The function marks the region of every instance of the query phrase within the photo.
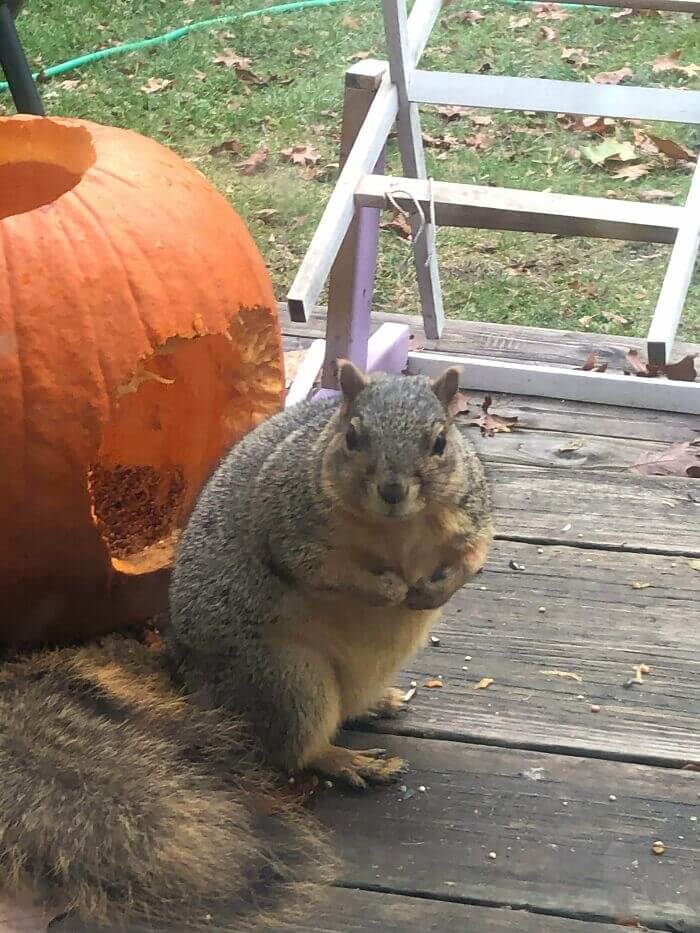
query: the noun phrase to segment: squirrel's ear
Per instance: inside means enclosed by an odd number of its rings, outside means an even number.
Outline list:
[[[436,379],[432,383],[432,388],[435,394],[447,411],[459,390],[459,383],[460,369],[451,366]]]
[[[339,359],[336,364],[339,384],[344,400],[347,405],[352,405],[355,399],[364,387],[368,384],[368,380],[358,367],[348,360],[343,359]]]

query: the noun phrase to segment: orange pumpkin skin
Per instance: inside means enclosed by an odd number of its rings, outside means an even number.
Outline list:
[[[223,452],[249,429],[281,406],[284,390],[283,358],[274,294],[262,259],[242,220],[199,172],[163,146],[132,132],[76,120],[18,116],[0,119],[0,606],[0,640],[16,643],[71,639],[132,624],[165,608],[168,572],[178,534],[201,487]]]

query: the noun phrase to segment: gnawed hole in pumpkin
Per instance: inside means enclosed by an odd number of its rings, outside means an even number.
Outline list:
[[[225,451],[245,433],[279,407],[280,366],[276,346],[276,334],[267,315],[242,310],[231,326],[230,333],[170,339],[139,366],[133,376],[121,387],[114,416],[104,430],[97,461],[89,468],[88,483],[94,519],[108,548],[113,568],[131,575],[153,572],[172,563],[180,533],[209,474]]]
[[[32,121],[5,121],[0,130],[0,190],[2,194],[0,206],[0,219],[29,212],[49,205],[76,186],[86,171],[95,162],[95,151],[89,134],[84,127],[62,125],[47,119]]]

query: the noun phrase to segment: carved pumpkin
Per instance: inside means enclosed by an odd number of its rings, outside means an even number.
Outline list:
[[[0,119],[0,607],[0,641],[22,642],[73,638],[128,625],[166,608],[168,572],[178,535],[201,487],[225,449],[282,404],[284,385],[281,343],[273,291],[261,257],[241,219],[198,171],[161,145],[134,133],[76,120],[16,116]]]

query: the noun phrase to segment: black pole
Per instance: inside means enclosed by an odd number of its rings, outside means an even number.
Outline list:
[[[5,74],[17,111],[43,116],[45,112],[31,73],[30,67],[18,36],[10,8],[4,0],[0,0],[0,65]]]

